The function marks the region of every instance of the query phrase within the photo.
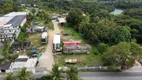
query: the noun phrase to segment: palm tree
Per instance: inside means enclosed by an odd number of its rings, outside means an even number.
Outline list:
[[[16,79],[14,75],[11,73],[9,73],[9,74],[5,76],[3,80],[15,80]]]
[[[22,69],[19,73],[18,71],[17,78],[20,80],[31,80],[30,76],[31,72],[27,71],[26,72],[26,68],[22,68]]]
[[[80,78],[78,76],[78,71],[77,67],[73,66],[69,66],[71,67],[66,71],[67,75],[67,80],[80,80]]]
[[[63,71],[60,69],[59,71],[59,65],[58,64],[54,64],[52,70],[51,75],[52,73],[52,80],[63,80]]]

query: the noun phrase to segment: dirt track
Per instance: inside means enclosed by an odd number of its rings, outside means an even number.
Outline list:
[[[49,69],[51,71],[52,70],[52,66],[54,63],[54,56],[52,55],[54,55],[52,51],[53,47],[53,37],[54,33],[60,33],[60,31],[58,27],[58,23],[56,21],[52,21],[54,25],[54,30],[53,31],[51,30],[48,31],[48,42],[47,47],[45,51],[40,58],[39,63],[39,65],[37,66],[42,67],[46,67],[48,71]]]

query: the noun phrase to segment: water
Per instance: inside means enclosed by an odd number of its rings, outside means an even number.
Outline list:
[[[114,11],[109,14],[117,15],[122,13],[124,11],[120,9],[115,9]]]

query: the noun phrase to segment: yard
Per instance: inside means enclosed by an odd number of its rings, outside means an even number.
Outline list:
[[[90,46],[92,47],[90,51],[90,54],[80,54],[76,55],[76,54],[69,55],[63,54],[59,55],[55,55],[55,60],[57,60],[60,65],[69,65],[65,63],[65,59],[77,59],[78,61],[78,63],[74,65],[81,66],[98,66],[103,65],[102,56],[100,55],[94,55],[95,50],[96,52],[96,47]],[[87,42],[82,38],[80,34],[75,31],[71,28],[67,27],[61,27],[62,41],[71,40],[69,39],[77,40],[81,40],[83,44],[87,44]],[[67,34],[67,36],[63,36],[63,34]]]
[[[77,40],[81,40],[83,44],[84,44],[88,43],[82,38],[84,37],[80,37],[82,36],[71,28],[67,27],[63,27],[62,29],[61,27],[61,34],[63,35],[64,34],[68,34],[68,36],[63,36],[61,37],[64,38],[65,37],[65,39],[70,40],[70,39]],[[64,39],[63,40],[64,42]]]
[[[33,47],[39,48],[41,51],[44,51],[46,46],[46,44],[42,44],[40,38],[41,40],[41,34],[29,34],[28,41],[32,41]]]
[[[77,59],[78,61],[78,63],[74,65],[81,66],[99,66],[103,64],[101,60],[102,57],[99,55],[88,54],[84,55],[84,54],[77,55],[73,54],[75,55],[70,55],[60,54],[62,55],[57,55],[55,56],[55,60],[57,60],[60,65],[66,65],[64,66],[69,65],[65,63],[65,59]]]

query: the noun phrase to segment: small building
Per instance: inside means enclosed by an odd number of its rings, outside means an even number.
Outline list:
[[[31,25],[35,25],[33,26],[38,25],[41,24],[37,21],[33,21],[32,20]]]
[[[86,44],[87,45],[82,45],[82,42],[80,41],[64,41],[63,44],[63,53],[70,54],[74,54],[72,53],[77,54],[88,54],[90,50],[90,46]]]
[[[70,14],[68,13],[63,13],[62,16],[64,17],[66,17]]]
[[[64,46],[63,49],[63,53],[70,54],[89,54],[90,52],[90,48],[89,47],[84,45],[85,46],[80,45],[82,46],[77,46],[73,45],[75,46]]]
[[[19,42],[14,42],[11,47],[12,50],[15,51],[23,51],[24,49],[24,51],[31,48],[32,44],[32,42],[30,41],[23,41]]]
[[[47,32],[43,32],[41,36],[41,43],[46,43],[47,41],[47,34],[48,36]]]
[[[59,23],[59,25],[63,26],[64,24],[65,22],[66,24],[66,19],[64,18],[58,18],[57,20]]]
[[[40,33],[47,32],[47,27],[43,27],[45,26],[41,27],[37,27],[31,28],[27,28],[26,31],[28,33],[34,34],[35,33]]]
[[[61,51],[61,47],[60,42],[61,44],[60,38],[60,34],[54,34],[53,43],[53,50],[56,51]]]
[[[58,20],[56,19],[61,15],[57,14],[54,13],[50,15],[50,19],[54,20]]]
[[[19,71],[24,67],[28,68],[27,69],[27,71],[32,71],[30,72],[35,73],[35,67],[37,62],[37,58],[30,58],[27,56],[20,56],[14,61],[16,62],[11,63],[10,68],[11,73],[12,72],[17,72]]]
[[[63,44],[63,46],[72,46],[77,45],[75,46],[82,45],[82,42],[80,41],[64,41]]]
[[[12,63],[7,62],[3,64],[0,64],[0,74],[1,72],[8,73],[10,72],[9,68],[11,64]]]

